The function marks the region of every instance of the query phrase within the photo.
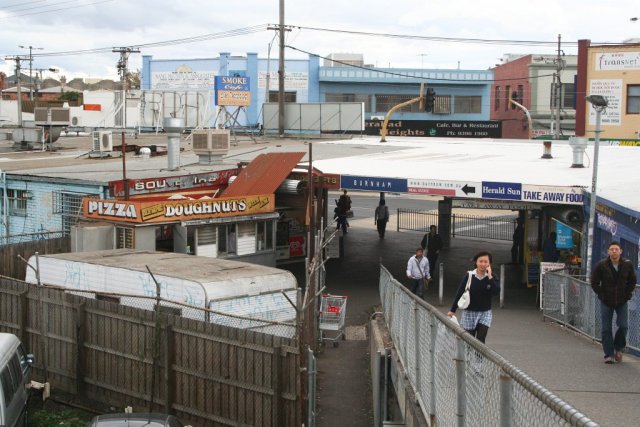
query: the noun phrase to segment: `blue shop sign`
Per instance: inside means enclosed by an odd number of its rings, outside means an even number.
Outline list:
[[[574,247],[573,238],[573,230],[569,227],[562,223],[556,221],[556,233],[557,237],[556,242],[556,249],[571,249]]]
[[[522,194],[522,183],[493,182],[482,181],[482,198],[510,200],[521,200]]]
[[[341,175],[341,188],[371,191],[397,192],[406,193],[407,191],[407,179],[375,177]]]

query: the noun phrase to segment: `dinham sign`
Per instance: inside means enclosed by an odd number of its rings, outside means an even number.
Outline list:
[[[144,202],[117,200],[107,200],[87,198],[83,198],[83,214],[85,218],[132,223],[149,223],[172,222],[187,220],[238,216],[252,214],[273,212],[275,208],[274,195],[263,195],[202,200],[153,201]]]

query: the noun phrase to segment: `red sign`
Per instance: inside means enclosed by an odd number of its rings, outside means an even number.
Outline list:
[[[227,185],[230,177],[238,174],[238,169],[231,169],[219,171],[202,173],[198,174],[167,177],[163,177],[139,179],[129,179],[128,182],[130,196],[146,194],[175,192],[187,189],[200,188],[208,188],[214,190],[224,185]],[[125,197],[124,185],[122,180],[118,180],[109,182],[109,189],[112,197]]]
[[[101,111],[101,104],[83,104],[83,110],[90,111]]]
[[[290,257],[300,257],[305,255],[305,236],[289,236],[289,253]]]

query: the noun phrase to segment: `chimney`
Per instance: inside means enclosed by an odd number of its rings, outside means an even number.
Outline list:
[[[163,127],[167,134],[168,143],[167,146],[168,168],[170,170],[177,170],[180,166],[180,145],[181,133],[184,128],[184,123],[182,118],[165,117],[163,120]]]
[[[552,145],[552,141],[544,141],[543,144],[544,148],[543,153],[544,154],[540,157],[544,159],[548,159],[552,158],[551,149]]]
[[[584,137],[569,137],[569,144],[573,151],[573,163],[570,168],[584,168],[584,155],[586,148],[588,144],[588,138]]]

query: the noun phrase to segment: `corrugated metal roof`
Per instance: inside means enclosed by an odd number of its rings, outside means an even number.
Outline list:
[[[235,197],[249,195],[272,194],[304,156],[305,152],[290,152],[288,153],[272,153],[262,154],[257,157],[243,169],[232,183],[223,193],[223,197]]]

